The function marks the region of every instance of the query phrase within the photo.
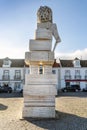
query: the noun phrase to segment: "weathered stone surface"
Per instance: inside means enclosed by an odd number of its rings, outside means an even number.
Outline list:
[[[43,95],[41,96],[52,95],[56,95],[57,94],[55,85],[45,85],[47,84],[43,85],[39,84],[41,85],[34,84],[36,85],[29,84],[31,85],[25,85],[24,90],[24,94],[31,95],[41,95],[39,96]]]
[[[56,75],[52,74],[48,75],[49,74],[45,75],[47,74],[42,75],[36,74],[37,75],[32,74],[28,75],[26,73],[25,77],[25,81],[26,85],[33,84],[33,85],[38,84],[44,85],[49,84],[55,84],[53,85],[57,84],[57,82]]]
[[[31,117],[34,118],[32,117],[36,118],[34,117],[38,118],[42,118],[40,117],[45,118],[54,118],[55,116],[55,107],[24,107],[23,110],[23,117]]]
[[[37,65],[30,65],[30,74],[38,74],[39,68],[39,66]],[[52,66],[48,65],[44,65],[43,70],[44,68],[44,74],[52,74]]]
[[[40,6],[40,7],[37,12],[37,22],[40,23],[44,23],[50,21],[48,22],[52,22],[52,12],[51,8],[50,8],[47,6]]]
[[[44,107],[48,107],[46,106],[51,107],[55,107],[55,96],[53,95],[48,95],[50,96],[46,95],[42,95],[44,96],[40,95],[36,96],[38,95],[31,95],[24,93],[24,98],[25,96],[24,101],[24,106],[27,107],[31,106],[30,107],[32,106],[33,107],[37,106],[42,107],[40,106]]]
[[[31,95],[23,93],[25,98],[24,99],[24,103],[25,101],[29,101],[34,102],[32,101],[40,102],[38,101],[42,102],[45,101],[43,102],[47,101],[52,102],[50,101],[55,102],[55,95],[38,95],[40,96],[35,95]]]
[[[51,31],[52,32],[51,26],[52,28],[53,23],[47,22],[45,23],[37,23],[37,28],[40,29],[47,29]]]
[[[29,102],[31,101],[26,101],[25,103],[24,101],[24,106],[27,107],[37,107],[35,106],[40,107],[55,107],[55,102],[45,101],[39,102],[41,101],[35,102],[37,101]]]
[[[47,22],[43,23],[38,23],[37,26],[38,29],[42,28],[43,29],[47,29],[51,31],[53,36],[54,36],[54,37],[56,41],[53,48],[53,52],[55,50],[56,46],[59,42],[61,42],[60,36],[59,36],[56,24],[54,23]]]
[[[38,72],[38,65],[30,65],[30,74],[37,74]]]
[[[52,66],[53,65],[53,61],[47,61],[49,62],[45,61],[29,61],[31,62],[26,62],[26,64],[30,66],[34,64],[34,65],[38,65],[39,67],[40,64]]]
[[[36,30],[35,35],[35,39],[38,40],[52,40],[52,32],[51,31],[44,28],[42,28],[44,29],[40,28]]]
[[[50,66],[44,65],[44,74],[52,74],[52,66]]]
[[[29,63],[33,61],[35,62],[36,61],[40,61],[45,62],[45,61],[49,62],[50,61],[54,62],[54,53],[49,51],[34,51],[32,52],[26,52],[25,55],[25,62],[29,62]]]
[[[29,50],[32,51],[42,51],[46,50],[47,51],[51,51],[52,45],[52,41],[50,40],[30,40],[29,45]]]

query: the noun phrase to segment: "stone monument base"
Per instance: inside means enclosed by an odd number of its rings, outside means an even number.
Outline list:
[[[55,107],[25,107],[23,110],[23,118],[28,118],[26,117],[33,118],[55,118]]]
[[[55,95],[57,94],[57,90],[56,87],[57,81],[56,74],[53,74],[52,71],[52,66],[54,62],[54,51],[52,51],[52,37],[53,35],[56,40],[56,45],[60,40],[60,38],[58,34],[56,24],[52,23],[52,11],[49,7],[45,6],[43,7],[41,6],[38,11],[37,14],[38,17],[37,28],[35,32],[35,39],[31,39],[29,42],[29,52],[26,52],[25,55],[25,61],[28,66],[29,64],[30,70],[30,74],[26,74],[25,77],[25,84],[23,92],[24,98],[24,103],[22,115],[23,118],[54,118],[56,117],[55,110]]]

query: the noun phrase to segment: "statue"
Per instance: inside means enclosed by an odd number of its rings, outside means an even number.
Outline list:
[[[37,12],[37,20],[38,28],[44,28],[51,31],[53,36],[54,36],[55,40],[56,40],[55,44],[53,48],[53,52],[54,51],[57,45],[57,43],[61,42],[61,40],[58,33],[57,27],[55,23],[52,23],[52,10],[47,6],[41,6]]]
[[[58,34],[57,27],[55,23],[53,23],[52,16],[52,11],[49,7],[45,6],[41,6],[37,12],[37,27],[35,31],[35,38],[29,40],[29,51],[25,53],[25,61],[27,65],[29,65],[30,70],[30,74],[26,74],[25,79],[25,83],[23,91],[24,99],[24,103],[22,115],[23,118],[29,117],[30,118],[55,118],[55,95],[57,95],[57,91],[56,87],[57,81],[56,74],[55,76],[52,72],[52,66],[54,62],[54,51],[56,47],[57,43],[61,41],[59,36]],[[52,52],[52,37],[53,35],[56,41]]]

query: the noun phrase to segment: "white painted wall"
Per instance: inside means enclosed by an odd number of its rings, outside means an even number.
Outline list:
[[[19,67],[0,67],[0,85],[3,85],[4,83],[8,83],[11,88],[12,86],[12,88],[14,91],[15,83],[20,83],[20,89],[23,88],[24,81],[25,77],[25,72],[29,72],[29,68]],[[8,81],[3,81],[2,79],[3,73],[4,75],[4,70],[9,70],[10,80]],[[15,79],[14,81],[15,71],[16,70],[20,70],[21,72],[21,80],[16,81]]]
[[[60,67],[60,83],[61,81],[60,85],[61,83],[61,88],[65,87],[65,79],[64,78],[65,74],[65,70],[70,70],[70,73],[73,80],[75,75],[75,70],[80,70],[81,79],[85,79],[85,72],[87,69],[86,67],[82,68],[83,67],[74,67],[76,68],[72,67]],[[86,84],[86,82],[80,82],[80,85],[81,89],[85,88]],[[75,82],[71,82],[71,84],[77,84]],[[58,73],[58,75],[59,75],[59,74]]]

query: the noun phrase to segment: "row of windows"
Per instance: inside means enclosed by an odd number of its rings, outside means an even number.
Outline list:
[[[21,70],[15,70],[15,76],[16,78],[21,76]],[[10,74],[9,70],[4,70],[3,73],[4,76],[9,76]]]
[[[6,76],[8,77],[10,75],[10,71],[8,70],[4,70],[3,72],[3,76],[7,77]],[[15,76],[16,78],[21,76],[21,70],[15,70]],[[39,67],[39,74],[43,74],[44,72],[44,68],[41,64]],[[52,70],[52,73],[55,74],[56,74],[56,70]]]
[[[65,75],[70,75],[70,70],[65,70]],[[80,70],[75,70],[75,75],[80,75]],[[87,70],[85,70],[85,75],[87,75]]]

